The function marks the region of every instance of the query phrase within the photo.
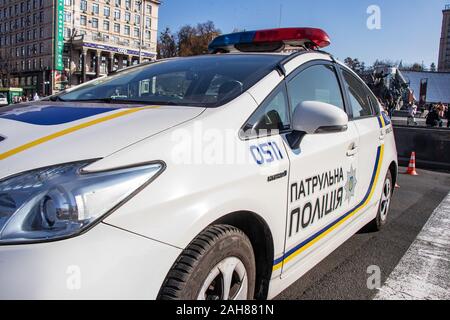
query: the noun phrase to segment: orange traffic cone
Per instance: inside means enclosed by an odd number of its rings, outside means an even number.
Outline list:
[[[411,157],[410,161],[409,166],[405,174],[407,174],[413,176],[418,176],[418,174],[416,170],[416,153],[414,152],[413,151]]]

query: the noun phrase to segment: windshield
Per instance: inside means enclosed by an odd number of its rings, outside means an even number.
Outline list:
[[[61,94],[55,98],[62,101],[93,101],[114,103],[118,102],[207,107],[216,107],[224,104],[232,100],[247,90],[271,71],[274,67],[283,57],[279,55],[213,55],[198,57],[164,60],[148,65],[141,66],[120,72],[111,76],[93,81],[70,92]]]

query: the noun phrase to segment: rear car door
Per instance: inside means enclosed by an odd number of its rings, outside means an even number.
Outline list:
[[[316,263],[315,259],[308,259],[311,254],[322,249],[325,244],[339,231],[339,226],[343,223],[342,218],[350,208],[355,205],[354,188],[355,175],[358,168],[358,153],[356,152],[359,142],[358,133],[353,123],[349,123],[348,131],[329,134],[317,134],[305,135],[298,149],[292,149],[285,138],[285,144],[290,161],[287,222],[285,253],[283,257],[279,257],[275,263],[275,269],[282,268],[284,273],[305,266]],[[300,103],[304,101],[315,101],[324,102],[345,110],[343,91],[338,80],[337,72],[333,63],[325,61],[314,61],[302,66],[286,80],[292,114]]]
[[[357,199],[361,202],[361,210],[364,212],[373,208],[377,204],[377,200],[373,195],[373,187],[379,179],[385,178],[379,176],[384,150],[384,136],[383,129],[385,121],[381,115],[377,100],[366,85],[361,80],[348,70],[341,68],[343,81],[346,91],[352,121],[355,125],[360,137],[360,144],[358,150],[359,155],[358,166],[359,171],[356,192]]]

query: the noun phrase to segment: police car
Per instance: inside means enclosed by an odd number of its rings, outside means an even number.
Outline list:
[[[397,177],[397,155],[391,123],[373,94],[355,73],[320,49],[330,44],[329,36],[320,29],[291,28],[238,33],[220,36],[210,44],[211,55],[163,60],[130,68],[79,86],[38,102],[7,107],[0,112],[0,299],[169,299],[234,300],[274,298],[363,227],[379,230],[386,223],[391,199]]]

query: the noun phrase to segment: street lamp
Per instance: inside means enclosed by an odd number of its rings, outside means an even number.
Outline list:
[[[145,5],[144,4],[145,0],[140,0],[136,2],[140,4],[140,24],[139,43],[139,64],[143,63],[142,62],[142,52],[143,40],[143,36],[144,30],[143,23],[145,19],[144,18],[144,9]]]

